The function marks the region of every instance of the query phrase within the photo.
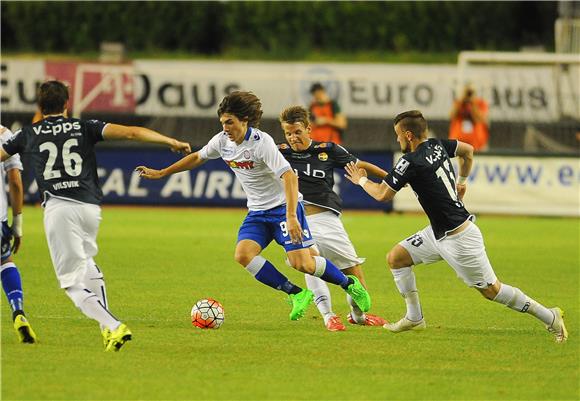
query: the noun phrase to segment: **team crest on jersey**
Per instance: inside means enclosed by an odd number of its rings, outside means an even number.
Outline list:
[[[401,175],[403,175],[406,171],[410,164],[411,163],[403,158],[400,158],[395,168],[395,172],[396,172]]]
[[[327,153],[323,152],[319,154],[318,153],[318,157],[320,161],[326,161],[328,160],[328,156]]]
[[[249,150],[245,150],[243,153],[243,157],[246,159],[250,159],[251,157],[251,152]]]
[[[233,169],[235,168],[249,170],[254,168],[254,161],[249,160],[245,161],[225,160],[226,164],[231,168]]]

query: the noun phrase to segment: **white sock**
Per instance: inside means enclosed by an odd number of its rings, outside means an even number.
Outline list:
[[[314,301],[319,311],[324,319],[325,325],[329,318],[335,315],[332,309],[330,292],[327,283],[323,280],[317,277],[305,273],[305,279],[308,290],[309,288],[314,294]]]
[[[351,311],[351,315],[356,324],[363,324],[365,321],[365,315],[352,298],[349,294],[346,295],[347,303],[349,304]]]
[[[554,314],[546,307],[534,300],[530,298],[518,288],[502,283],[497,295],[493,300],[510,308],[519,312],[528,313],[540,320],[547,325],[551,325],[554,319]]]
[[[73,302],[86,316],[99,322],[102,327],[107,327],[112,331],[118,328],[121,322],[112,315],[103,305],[98,298],[96,294],[80,285],[75,285],[64,289]]]
[[[404,297],[407,309],[406,318],[412,321],[420,321],[423,317],[420,302],[418,294],[414,272],[412,271],[412,267],[406,267],[395,269],[389,269],[393,275],[395,283],[400,293]]]
[[[87,264],[87,272],[85,276],[84,283],[85,287],[91,291],[95,294],[106,309],[110,308],[109,307],[106,292],[106,288],[103,274],[102,273],[92,258],[90,258]],[[105,329],[101,324],[101,330]]]

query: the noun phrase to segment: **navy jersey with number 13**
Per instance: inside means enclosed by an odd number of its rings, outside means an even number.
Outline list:
[[[394,190],[398,191],[408,183],[412,188],[429,219],[437,240],[444,238],[448,233],[461,225],[468,219],[474,218],[464,207],[457,195],[454,170],[450,157],[455,157],[458,143],[456,140],[442,140],[430,138],[418,146],[414,151],[403,155],[389,174],[385,177],[384,182]]]
[[[100,121],[94,120],[87,121],[59,116],[45,118],[45,119],[31,126],[24,127],[9,141],[3,146],[5,151],[12,156],[17,153],[30,157],[43,203],[47,201],[49,196],[85,203],[100,204],[103,196],[98,182],[96,158],[94,147],[96,143],[103,140],[103,130],[106,124]]]

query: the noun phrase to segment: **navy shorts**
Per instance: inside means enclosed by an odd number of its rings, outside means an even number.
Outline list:
[[[297,218],[303,231],[303,239],[302,243],[296,244],[292,243],[289,233],[286,226],[286,205],[282,205],[272,209],[261,211],[250,211],[241,226],[238,233],[238,242],[247,239],[255,241],[264,249],[274,240],[288,252],[294,250],[308,248],[314,244],[306,219],[303,205],[299,201],[297,209]]]

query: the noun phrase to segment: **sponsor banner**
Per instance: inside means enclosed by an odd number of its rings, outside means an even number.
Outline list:
[[[448,119],[456,87],[457,67],[453,65],[331,63],[318,64],[308,63],[136,60],[130,65],[113,65],[85,63],[2,60],[2,105],[6,111],[34,111],[35,85],[50,77],[63,79],[73,85],[71,96],[75,113],[82,111],[102,111],[135,113],[150,116],[170,116],[213,117],[223,96],[234,90],[251,90],[262,99],[264,116],[274,118],[288,105],[297,104],[307,105],[310,101],[309,87],[314,82],[321,82],[326,86],[331,97],[337,100],[348,118],[388,118],[408,109],[421,109],[428,119]],[[554,69],[548,66],[473,66],[465,71],[465,78],[473,83],[481,96],[490,103],[490,121],[526,121],[539,122],[558,121],[562,113],[576,118],[580,118],[580,111],[576,104],[579,69],[574,65],[559,74],[561,85],[556,87]]]
[[[468,183],[467,191],[464,202],[468,211],[478,213],[488,213],[563,216],[580,216],[580,162],[579,158],[535,157],[514,157],[483,155],[476,155]],[[393,203],[394,211],[417,211],[422,210],[411,188],[406,186],[396,196]],[[457,173],[458,169],[456,163],[454,167]]]
[[[231,169],[220,159],[210,160],[195,170],[179,173],[161,180],[144,180],[134,170],[139,164],[154,168],[161,168],[171,164],[178,160],[177,156],[166,150],[136,149],[97,149],[98,173],[105,204],[189,205],[196,206],[227,206],[246,207],[246,195]],[[335,170],[335,190],[344,198],[344,208],[354,208],[391,210],[391,205],[377,202],[366,194],[360,187],[350,183],[343,175],[344,170]],[[380,166],[387,171],[391,168],[392,153],[363,153],[355,155],[361,159]],[[38,189],[33,179],[26,174],[27,201],[39,201]],[[25,172],[32,170],[25,164]]]
[[[94,112],[135,113],[134,78],[134,69],[132,65],[112,65],[95,63],[39,61],[3,60],[1,64],[2,80],[2,109],[6,112],[27,112],[34,113],[36,109],[36,92],[39,85],[46,80],[55,79],[65,82],[69,88],[69,105],[76,117],[85,111]]]

